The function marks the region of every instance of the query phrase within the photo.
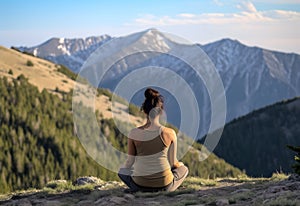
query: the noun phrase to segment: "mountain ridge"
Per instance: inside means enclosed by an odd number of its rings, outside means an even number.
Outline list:
[[[291,165],[294,165],[294,153],[287,148],[287,145],[300,145],[300,128],[299,124],[300,120],[300,97],[295,97],[295,98],[283,101],[255,110],[248,114],[233,120],[225,125],[220,141],[214,151],[217,155],[223,158],[228,162],[245,171],[247,175],[256,177],[265,176],[270,176],[277,171],[287,173],[291,173],[292,171]],[[204,139],[197,142],[203,143]]]
[[[65,62],[62,64],[76,71],[78,71],[81,66],[84,62],[87,57],[98,47],[111,39],[110,35],[103,35],[99,36],[92,36],[84,38],[77,38],[73,39],[69,38],[60,38],[54,37],[36,46],[30,48],[24,47],[17,48],[21,51],[25,51],[39,57],[46,59],[58,64],[61,64],[61,62]],[[56,56],[59,56],[57,60]]]
[[[226,122],[250,112],[261,107],[275,103],[284,99],[289,99],[300,95],[300,73],[298,68],[300,68],[300,55],[293,53],[287,53],[270,50],[254,46],[250,47],[237,40],[226,38],[221,40],[203,45],[195,44],[190,44],[191,47],[197,46],[203,49],[215,66],[223,82],[225,89],[227,101],[227,117]],[[121,44],[128,45],[138,42],[141,48],[154,48],[158,46],[167,53],[173,49],[184,49],[184,55],[189,55],[188,44],[183,47],[183,43],[156,29],[150,29],[120,37],[114,37],[113,39],[118,40]],[[144,63],[140,61],[140,67],[151,64],[170,68],[189,82],[202,81],[200,80],[193,80],[194,74],[183,64],[177,60],[162,56],[158,59],[150,55],[144,59]],[[102,86],[111,90],[115,89],[114,88],[113,82],[119,82],[128,72],[138,68],[131,65],[134,59],[123,61],[122,64],[116,64],[120,69],[111,69],[110,75],[107,75]],[[77,56],[69,56],[65,55],[64,57],[57,56],[55,61],[67,66],[77,73],[81,64],[77,62],[75,70],[70,63],[76,60]],[[204,109],[200,110],[203,114],[210,110],[208,94],[197,94],[200,103]],[[197,86],[189,85],[195,90],[199,90],[206,93],[205,85],[199,83]],[[178,127],[179,123],[176,119],[176,115],[168,114],[172,123]],[[177,111],[176,105],[169,105],[170,111]],[[90,51],[85,54],[80,57],[82,61],[87,58]],[[201,136],[207,132],[208,124],[202,130]],[[205,118],[201,121],[207,124],[205,120],[209,121],[209,115],[205,115]],[[29,48],[22,48],[23,51],[33,51]],[[137,100],[132,103],[136,104],[142,100]],[[65,62],[65,58],[70,59]]]

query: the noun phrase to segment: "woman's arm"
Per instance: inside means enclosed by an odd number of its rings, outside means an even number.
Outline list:
[[[133,139],[129,138],[131,137],[131,133],[130,132],[128,139],[128,156],[126,161],[124,165],[124,168],[131,168],[135,160],[136,150]]]
[[[171,142],[170,146],[169,147],[168,153],[168,157],[171,168],[175,168],[179,167],[183,165],[183,163],[178,161],[177,156],[177,138],[176,134],[174,130],[170,129],[170,131],[168,132],[170,136]]]

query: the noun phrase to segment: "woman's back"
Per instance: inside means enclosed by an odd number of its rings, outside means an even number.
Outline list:
[[[173,179],[173,177],[168,159],[168,154],[169,144],[166,144],[161,134],[163,133],[161,129],[157,130],[149,130],[138,128],[133,131],[131,135],[134,140],[134,144],[136,148],[136,156],[134,166],[133,180],[141,186],[150,187],[162,187],[168,185]]]
[[[141,109],[147,116],[147,120],[146,124],[138,128],[133,129],[128,136],[128,157],[124,165],[120,170],[118,174],[119,176],[132,191],[150,191],[161,190],[174,191],[181,184],[188,173],[188,169],[182,162],[178,162],[176,157],[177,151],[177,139],[175,131],[173,129],[161,126],[160,117],[164,109],[164,105],[163,96],[157,91],[149,87],[144,93],[145,99],[142,105]]]

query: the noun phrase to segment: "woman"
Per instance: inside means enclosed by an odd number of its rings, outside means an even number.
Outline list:
[[[118,174],[120,178],[130,189],[125,191],[131,192],[142,191],[174,191],[179,187],[188,174],[188,169],[182,162],[178,162],[176,157],[177,149],[177,139],[175,131],[173,129],[165,127],[160,124],[159,120],[164,108],[164,103],[162,95],[157,91],[149,87],[144,93],[145,97],[144,103],[142,105],[141,109],[147,116],[147,120],[146,124],[131,131],[128,138],[128,158],[124,166],[120,170]]]

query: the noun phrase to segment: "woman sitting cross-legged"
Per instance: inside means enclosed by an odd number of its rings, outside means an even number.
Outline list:
[[[159,121],[161,115],[164,107],[164,103],[162,95],[154,89],[149,88],[144,92],[145,100],[140,109],[147,115],[147,121],[145,125],[131,130],[128,139],[128,158],[124,166],[120,169],[118,174],[120,178],[129,188],[129,192],[143,191],[145,192],[168,191],[174,191],[180,186],[188,174],[188,169],[182,162],[178,162],[176,155],[177,155],[177,139],[175,131],[170,128],[162,126]]]

